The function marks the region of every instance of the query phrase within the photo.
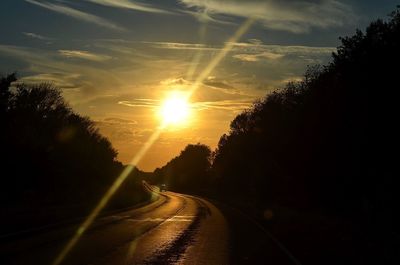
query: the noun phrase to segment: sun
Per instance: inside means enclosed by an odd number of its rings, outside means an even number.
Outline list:
[[[181,125],[188,121],[190,113],[190,106],[187,99],[184,94],[173,93],[166,98],[161,106],[160,111],[160,116],[164,125]]]

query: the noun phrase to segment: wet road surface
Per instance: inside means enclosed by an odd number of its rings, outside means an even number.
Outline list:
[[[292,264],[277,246],[253,225],[233,211],[226,209],[221,210],[207,200],[197,197],[169,192],[162,192],[156,201],[142,208],[124,211],[105,217],[99,218],[81,238],[64,260],[62,264],[87,264],[98,265],[113,264],[117,265],[140,264],[275,264]],[[30,238],[0,243],[1,252],[0,264],[51,264],[54,259],[66,243],[74,228],[65,228],[45,232]],[[226,218],[231,219],[229,223]]]

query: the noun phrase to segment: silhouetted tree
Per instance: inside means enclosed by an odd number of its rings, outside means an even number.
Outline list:
[[[358,30],[354,36],[341,38],[342,44],[333,55],[333,62],[324,67],[318,66],[310,67],[302,81],[289,83],[285,88],[274,92],[248,110],[240,114],[232,121],[230,133],[222,137],[217,149],[213,167],[226,189],[234,191],[238,183],[245,182],[245,187],[240,185],[241,189],[248,189],[250,194],[282,203],[327,206],[351,212],[375,205],[377,194],[375,188],[378,183],[390,182],[391,169],[387,164],[390,158],[385,151],[394,140],[394,89],[397,85],[396,64],[399,58],[400,15],[398,10],[391,15],[391,20],[387,21],[378,20],[370,24],[365,34]],[[383,182],[377,181],[384,179],[387,173],[389,178]],[[377,197],[393,196],[381,194]],[[388,191],[390,187],[382,189]],[[264,187],[261,191],[258,187]]]
[[[265,98],[254,103],[252,107],[242,112],[231,122],[229,133],[222,136],[213,155],[212,167],[208,175],[208,187],[201,190],[204,194],[216,196],[260,217],[265,209],[272,207],[289,209],[298,213],[310,211],[327,214],[353,221],[353,226],[369,236],[367,245],[360,237],[357,244],[367,246],[366,252],[374,253],[373,258],[351,257],[353,261],[385,264],[393,262],[399,250],[393,243],[399,238],[395,231],[395,215],[398,199],[395,182],[396,168],[397,116],[398,97],[396,91],[399,86],[397,65],[400,60],[400,7],[390,15],[389,21],[378,20],[371,23],[364,33],[358,29],[354,36],[341,38],[341,44],[332,55],[332,62],[325,66],[309,66],[301,82],[290,82],[283,88],[269,94]],[[165,166],[154,171],[159,180],[169,182],[178,190],[191,191],[196,187],[195,174],[186,166],[200,163],[199,157],[185,158],[186,148],[180,156],[173,159]],[[299,215],[293,215],[293,223]],[[356,238],[360,235],[353,231]],[[204,161],[207,156],[201,155]]]
[[[42,84],[32,85],[19,82],[14,83],[14,88],[10,89],[16,79],[15,74],[0,79],[1,114],[0,161],[1,172],[0,203],[3,209],[22,212],[27,210],[31,211],[35,209],[39,212],[50,207],[75,206],[75,211],[68,213],[70,217],[78,215],[92,207],[123,169],[122,164],[116,160],[117,153],[107,138],[103,137],[96,127],[94,122],[73,112],[62,96],[61,91],[50,84]],[[148,198],[141,188],[140,180],[128,180],[113,200],[111,207],[127,206]],[[15,227],[21,230],[21,224],[10,218]],[[51,218],[57,218],[49,212],[45,221],[51,222]],[[135,170],[128,179],[134,178],[139,175],[139,171]],[[23,225],[29,225],[29,218]]]
[[[205,189],[210,185],[209,171],[210,167],[211,151],[208,146],[202,144],[190,145],[192,144],[186,146],[182,152],[163,167],[155,170],[154,174],[157,182],[167,184],[169,188],[178,191],[197,191]]]
[[[0,80],[0,115],[2,115],[2,119],[4,117],[3,115],[7,110],[8,104],[11,94],[10,90],[10,86],[12,82],[16,81],[16,74],[14,73],[15,74],[11,74],[5,77],[1,77]]]
[[[367,231],[383,242],[389,242],[388,236],[394,228],[394,215],[397,198],[395,190],[395,167],[394,144],[397,139],[396,132],[396,109],[397,103],[396,90],[398,86],[398,70],[396,66],[400,60],[400,9],[392,12],[390,21],[377,20],[368,26],[365,33],[358,29],[354,36],[341,38],[342,43],[334,54],[332,62],[326,66],[313,66],[308,69],[302,81],[289,83],[286,87],[270,94],[239,115],[232,121],[229,134],[221,136],[213,163],[212,169],[217,178],[215,185],[219,187],[219,194],[233,201],[233,193],[237,201],[246,202],[250,205],[257,205],[260,211],[272,204],[284,205],[296,209],[316,209],[340,215],[349,215],[367,223]],[[373,228],[384,227],[385,233]],[[380,249],[383,245],[375,244],[376,249]],[[391,259],[386,256],[385,261]]]

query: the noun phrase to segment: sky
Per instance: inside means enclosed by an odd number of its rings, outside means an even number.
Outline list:
[[[353,35],[357,28],[364,30],[369,22],[377,18],[385,18],[396,6],[396,1],[392,0],[230,0],[8,0],[0,0],[0,75],[16,71],[21,80],[31,83],[50,82],[61,89],[65,98],[75,111],[92,119],[102,134],[108,138],[118,152],[118,160],[127,164],[161,124],[157,114],[159,107],[172,91],[189,91],[196,79],[227,43],[241,25],[251,17],[255,21],[240,38],[231,43],[231,49],[201,83],[190,98],[190,119],[181,125],[166,127],[138,165],[142,170],[151,171],[163,165],[178,154],[187,144],[204,143],[215,149],[221,135],[228,132],[231,120],[255,101],[277,89],[284,87],[287,82],[299,80],[308,65],[328,63],[332,53],[339,44],[339,36]]]

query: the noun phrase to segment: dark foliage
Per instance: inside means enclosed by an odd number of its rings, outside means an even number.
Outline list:
[[[396,63],[400,58],[400,13],[397,11],[392,14],[392,19],[387,22],[381,20],[371,23],[365,34],[359,31],[352,37],[341,38],[342,44],[333,55],[333,62],[324,67],[318,66],[310,67],[301,82],[288,84],[284,89],[274,92],[248,110],[240,114],[232,121],[230,133],[221,137],[216,153],[213,168],[224,188],[220,192],[227,192],[238,189],[236,183],[243,183],[243,175],[246,180],[240,187],[250,194],[254,191],[258,200],[273,201],[296,207],[327,207],[343,212],[360,213],[378,205],[380,198],[393,196],[391,184],[393,180],[393,165],[390,161],[392,156],[389,152],[395,140],[394,131],[395,124],[394,120],[395,92],[397,85]]]
[[[400,11],[396,10],[389,21],[378,20],[370,24],[365,33],[358,30],[354,36],[341,38],[342,44],[333,55],[333,61],[328,65],[310,67],[301,82],[289,83],[286,87],[271,94],[248,110],[240,114],[232,121],[230,133],[221,137],[216,153],[212,169],[218,178],[218,194],[226,198],[232,198],[232,194],[241,194],[237,201],[252,205],[261,210],[273,205],[279,205],[299,210],[316,209],[325,213],[351,217],[362,221],[359,226],[366,225],[367,232],[375,239],[374,248],[383,248],[382,261],[389,261],[390,249],[388,242],[398,235],[394,232],[395,194],[395,170],[394,151],[396,119],[395,113],[396,99],[395,92],[398,87],[397,64],[400,59]]]
[[[378,20],[370,24],[364,33],[358,29],[354,36],[343,38],[329,65],[309,67],[302,81],[289,83],[286,87],[270,94],[236,117],[231,123],[230,132],[222,136],[215,152],[209,180],[211,184],[205,194],[230,202],[261,219],[266,209],[278,209],[280,216],[292,216],[268,227],[289,242],[294,242],[293,249],[310,264],[320,264],[323,257],[329,250],[322,248],[320,243],[328,244],[336,250],[327,264],[347,263],[358,264],[387,264],[396,260],[398,234],[395,228],[395,214],[398,200],[395,189],[395,170],[396,115],[398,80],[398,63],[400,59],[400,8],[392,13],[389,21]],[[177,157],[161,170],[173,179],[177,178],[185,159]],[[312,229],[324,231],[328,227],[331,232],[313,233]],[[302,237],[307,236],[296,241],[296,233]],[[311,249],[304,248],[308,243]],[[293,231],[289,236],[287,231]]]
[[[178,191],[194,191],[196,192],[201,191],[210,186],[209,172],[211,164],[211,151],[208,146],[200,144],[188,145],[181,153],[181,154],[173,159],[164,166],[155,170],[154,175],[154,182],[166,184],[168,188]]]
[[[4,211],[10,211],[10,220],[16,223],[16,228],[21,229],[21,225],[12,216],[27,212],[46,213],[47,221],[52,222],[51,217],[58,218],[55,213],[52,217],[52,209],[57,209],[58,213],[65,208],[65,218],[85,214],[104,193],[109,186],[122,170],[124,166],[116,160],[117,153],[108,140],[100,134],[92,121],[73,112],[63,98],[60,91],[50,84],[29,85],[22,83],[11,83],[17,80],[13,74],[0,79],[0,105],[1,128],[0,135],[1,157],[0,164],[1,168],[0,203]],[[146,199],[140,188],[139,180],[135,181],[127,181],[114,199],[111,206],[125,207]],[[139,171],[133,173],[138,175]],[[29,218],[25,222],[30,222]]]

